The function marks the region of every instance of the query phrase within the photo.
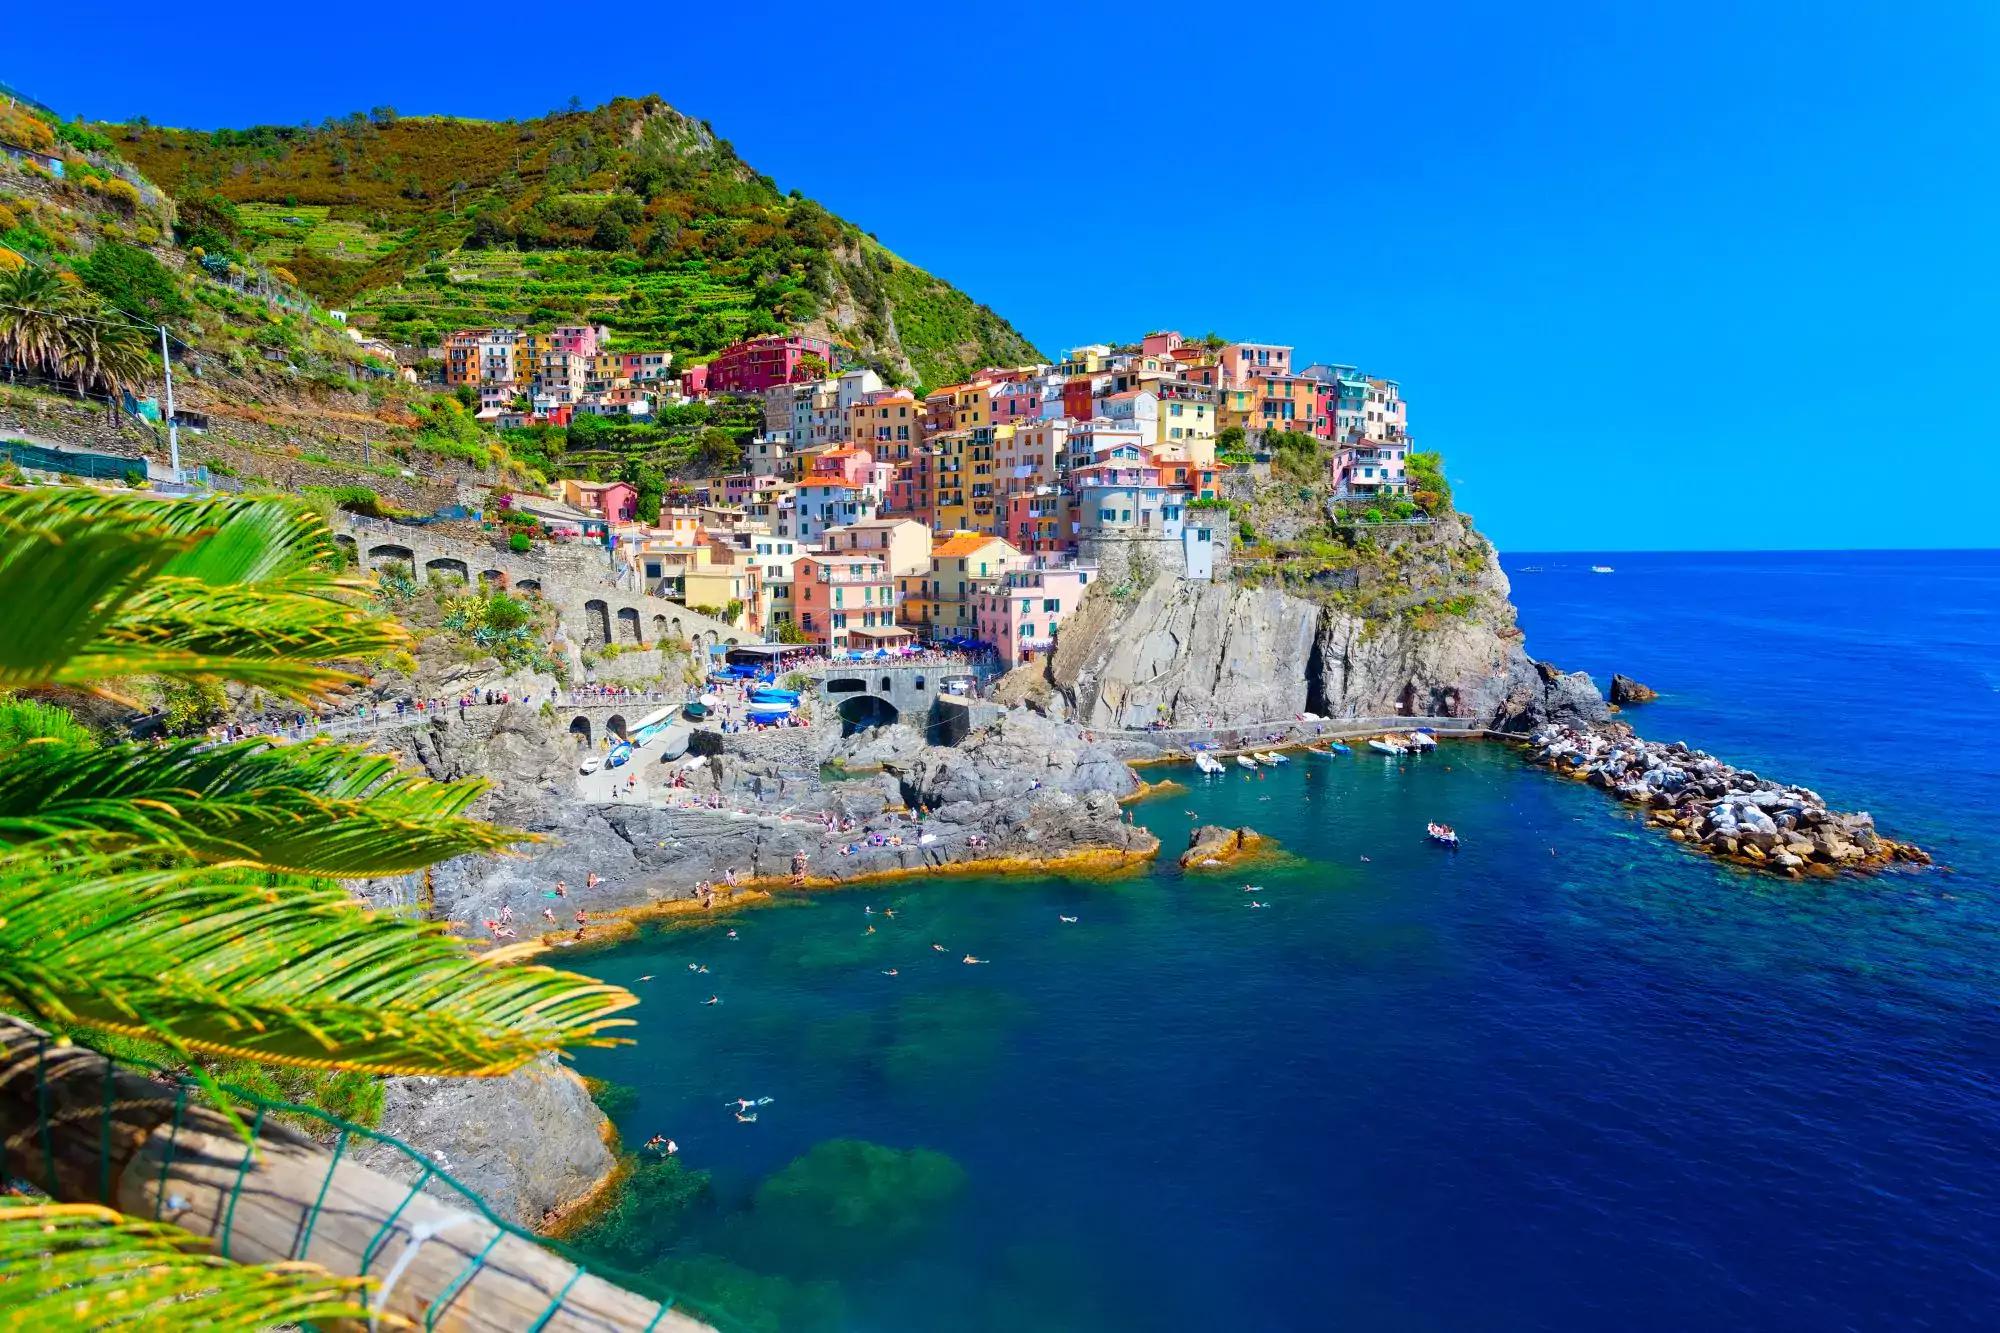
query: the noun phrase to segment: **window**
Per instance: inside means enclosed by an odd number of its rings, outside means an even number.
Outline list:
[[[1060,599],[1043,599],[1042,608],[1044,612],[1052,613],[1060,611]]]
[[[1023,624],[1021,632],[1022,639],[1032,639],[1036,633],[1035,628],[1032,624]]]

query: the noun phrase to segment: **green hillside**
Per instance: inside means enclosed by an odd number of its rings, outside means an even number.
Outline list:
[[[428,341],[452,327],[498,322],[601,321],[630,344],[665,345],[685,364],[745,336],[802,326],[832,336],[900,382],[927,385],[952,381],[977,366],[1035,360],[1036,352],[1004,319],[958,290],[897,258],[856,227],[750,169],[710,128],[649,97],[515,123],[400,116],[386,108],[319,125],[196,132],[134,124],[99,126],[127,159],[189,209],[214,217],[237,247],[294,277],[304,289],[392,340]]]

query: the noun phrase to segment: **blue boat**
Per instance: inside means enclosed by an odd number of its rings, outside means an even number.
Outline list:
[[[606,762],[606,768],[615,768],[623,765],[629,761],[633,752],[630,744],[622,743],[613,748],[610,752]]]
[[[1344,755],[1352,753],[1351,747],[1338,741],[1333,741],[1328,747],[1331,752]]]
[[[749,692],[749,699],[754,703],[775,703],[796,704],[800,699],[800,692],[772,687],[752,687]]]

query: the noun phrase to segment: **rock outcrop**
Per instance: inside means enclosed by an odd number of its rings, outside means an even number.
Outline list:
[[[1929,856],[1915,846],[1878,835],[1870,814],[1834,812],[1816,792],[1802,786],[1772,782],[1679,743],[1644,741],[1621,723],[1584,728],[1556,725],[1539,728],[1529,740],[1534,761],[1606,789],[1628,803],[1647,808],[1649,823],[1666,830],[1671,839],[1738,863],[1795,877],[1878,870],[1895,863],[1930,864]]]
[[[1614,706],[1623,707],[1645,703],[1658,699],[1658,691],[1621,673],[1614,673],[1611,679],[1608,693],[1609,701]]]
[[[1216,869],[1223,868],[1268,850],[1272,844],[1270,839],[1248,827],[1234,829],[1204,824],[1191,831],[1188,846],[1178,860],[1182,869]]]
[[[1491,547],[1455,517],[1438,525],[1452,549],[1465,552],[1475,568],[1452,567],[1449,598],[1434,597],[1392,614],[1363,616],[1337,597],[1272,587],[1159,579],[1122,599],[1099,587],[1066,623],[1046,664],[1015,672],[1002,684],[1007,698],[1096,729],[1192,728],[1281,722],[1308,712],[1324,717],[1448,716],[1522,735],[1548,720],[1587,723],[1607,717],[1606,705],[1586,675],[1563,672],[1527,657],[1509,600],[1509,584]],[[1437,603],[1446,611],[1417,610]]]
[[[408,1077],[387,1079],[381,1131],[411,1144],[433,1164],[476,1192],[501,1215],[523,1227],[541,1228],[606,1184],[615,1166],[609,1123],[591,1099],[580,1078],[550,1057],[507,1076],[489,1079]],[[352,1154],[365,1165],[399,1180],[415,1181],[423,1166],[391,1146],[370,1142]],[[446,1200],[455,1197],[449,1187],[433,1181],[426,1190]]]

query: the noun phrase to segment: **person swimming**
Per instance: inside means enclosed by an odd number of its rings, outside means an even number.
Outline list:
[[[967,965],[974,965],[985,964],[988,960],[978,958],[968,952],[963,958],[962,962]]]
[[[1059,914],[1059,921],[1063,923],[1076,923],[1080,917],[1073,915],[1065,915]]]
[[[636,981],[643,982],[654,979],[653,974],[647,974],[636,978]]]
[[[882,975],[890,977],[894,977],[899,975],[899,970],[895,968],[891,968],[882,971]]]
[[[710,1006],[719,1005],[720,1001],[718,996],[712,995],[708,999],[702,1002],[704,1006]]]
[[[687,966],[687,970],[692,973],[698,971],[700,965],[695,962],[690,962]]]
[[[738,932],[734,929],[732,929],[727,932],[726,938],[733,940],[738,939]]]
[[[867,934],[872,934],[876,933],[876,929],[872,924],[866,927],[865,932]]]
[[[891,908],[886,908],[884,912],[885,917],[893,919],[896,914],[895,909]]]
[[[1253,900],[1248,903],[1248,907],[1255,909],[1266,908],[1268,904],[1261,901]]]
[[[941,952],[946,952],[945,947],[940,943],[934,941],[931,945],[934,951]]]
[[[873,915],[874,911],[872,905],[864,906],[864,915]]]
[[[739,1111],[734,1115],[738,1123],[755,1123],[758,1118],[756,1112],[746,1112]]]

